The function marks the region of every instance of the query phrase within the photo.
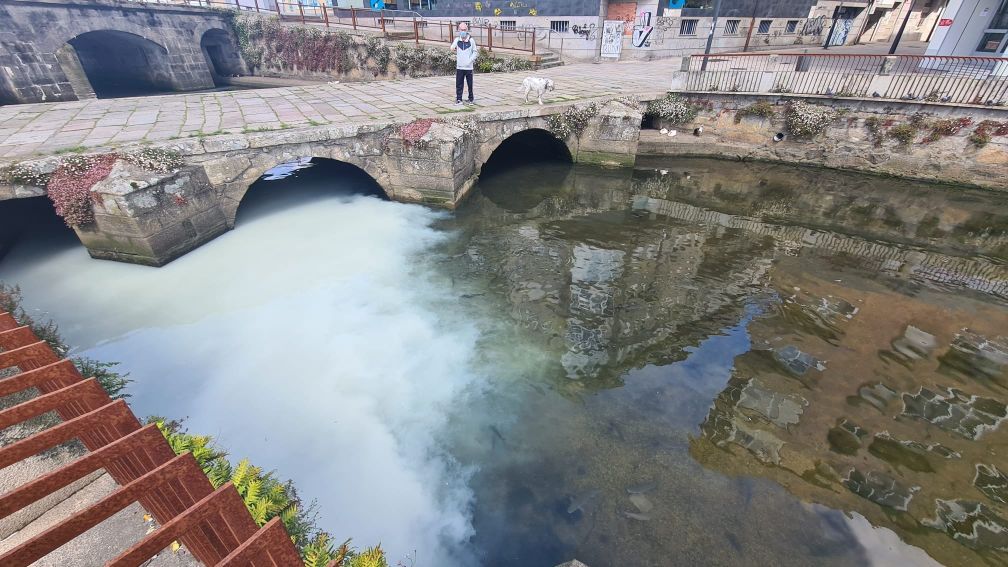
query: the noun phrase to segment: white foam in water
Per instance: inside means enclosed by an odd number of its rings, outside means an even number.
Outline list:
[[[463,475],[438,446],[450,408],[482,383],[471,368],[477,332],[473,324],[455,320],[439,304],[450,299],[450,284],[434,279],[430,249],[446,236],[430,227],[440,214],[422,207],[385,202],[366,197],[335,197],[298,202],[293,195],[276,214],[240,216],[237,229],[160,269],[91,260],[82,246],[64,250],[41,262],[31,246],[16,250],[0,266],[0,280],[22,285],[28,308],[44,308],[58,320],[68,342],[86,347],[90,357],[121,361],[136,381],[130,388],[135,413],[183,418],[191,431],[217,435],[234,460],[244,456],[293,480],[305,498],[318,498],[321,523],[338,541],[350,536],[358,546],[382,543],[392,562],[416,550],[420,564],[446,566],[466,563],[457,548],[473,532],[467,511],[472,499]]]

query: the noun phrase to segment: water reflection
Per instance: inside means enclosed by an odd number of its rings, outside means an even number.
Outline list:
[[[1005,425],[1008,378],[1008,284],[1004,196],[800,168],[695,160],[665,160],[630,171],[542,164],[489,174],[456,215],[339,192],[374,189],[370,182],[304,163],[257,187],[242,205],[236,230],[160,269],[90,261],[83,250],[19,239],[0,265],[0,278],[23,284],[30,306],[57,312],[66,337],[98,358],[120,360],[135,379],[132,402],[139,412],[189,416],[192,429],[218,434],[230,450],[293,478],[307,497],[319,497],[325,526],[365,544],[381,540],[398,558],[414,549],[440,565],[551,565],[576,557],[591,565],[912,565],[1008,563],[1008,440]]]
[[[506,312],[547,352],[539,371],[554,394],[530,396],[516,415],[502,416],[493,431],[502,442],[462,457],[478,464],[475,542],[489,565],[545,564],[575,556],[591,564],[929,564],[936,560],[953,565],[1008,561],[1006,448],[1004,379],[1008,378],[1006,235],[1005,199],[996,195],[779,166],[729,164],[704,160],[667,160],[633,173],[547,165],[488,180],[450,225],[461,233],[452,267],[462,280],[485,282]]]

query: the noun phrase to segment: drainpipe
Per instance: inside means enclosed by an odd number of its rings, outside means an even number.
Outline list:
[[[759,0],[757,0],[754,5],[754,9],[753,13],[748,30],[746,40],[743,48],[743,52],[747,52],[749,47],[752,33],[755,22],[756,21],[759,2]]]

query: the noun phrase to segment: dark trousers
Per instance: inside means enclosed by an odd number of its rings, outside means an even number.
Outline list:
[[[468,85],[468,99],[470,102],[474,100],[473,91],[473,70],[468,70],[456,69],[456,100],[461,102],[463,93],[463,81]]]

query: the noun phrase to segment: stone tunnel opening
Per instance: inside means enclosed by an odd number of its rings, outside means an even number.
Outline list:
[[[221,29],[211,29],[204,33],[201,39],[201,49],[209,67],[215,85],[219,87],[229,85],[231,78],[241,73],[241,61],[240,56],[228,33]]]
[[[0,264],[22,261],[30,263],[40,258],[72,249],[78,249],[81,253],[85,253],[75,233],[57,216],[50,200],[45,196],[0,200]]]
[[[566,144],[547,130],[533,129],[519,132],[504,140],[492,154],[483,167],[479,179],[479,189],[483,196],[504,209],[513,212],[527,211],[566,186],[573,170],[573,159]]]
[[[75,83],[75,76],[83,75],[98,98],[137,96],[174,91],[167,49],[158,44],[134,34],[110,30],[86,32],[68,41],[79,61],[79,69],[71,68],[74,64],[64,61],[64,71],[71,83]]]
[[[242,198],[236,216],[235,226],[286,210],[304,206],[326,199],[344,199],[356,196],[364,196],[390,200],[382,188],[367,172],[351,164],[332,159],[306,157],[273,167],[252,184]]]
[[[566,144],[550,132],[542,129],[529,129],[515,134],[507,138],[496,148],[482,168],[480,176],[481,180],[498,176],[520,167],[543,164],[569,164],[573,162],[573,158]]]

